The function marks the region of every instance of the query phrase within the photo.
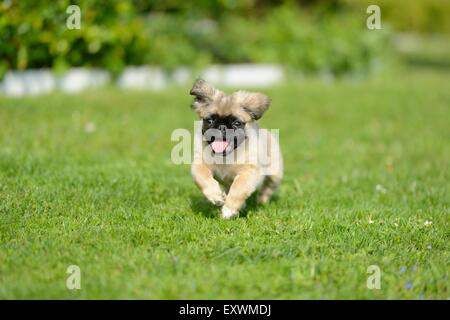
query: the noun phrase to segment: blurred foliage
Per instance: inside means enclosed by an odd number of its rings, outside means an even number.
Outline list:
[[[105,68],[117,74],[125,65],[157,64],[170,69],[179,65],[201,66],[212,63],[277,62],[307,71],[326,70],[337,74],[352,71],[368,71],[376,59],[382,58],[388,45],[389,25],[383,22],[383,30],[374,32],[365,27],[367,15],[365,10],[369,2],[364,0],[304,0],[300,1],[284,0],[199,0],[194,3],[182,0],[157,1],[153,0],[62,0],[58,1],[0,0],[0,76],[8,69],[50,67],[56,70],[63,70],[69,66],[92,66]],[[379,4],[382,9],[382,19],[387,16],[401,30],[437,31],[450,29],[448,19],[444,18],[450,7],[439,0],[397,1],[379,0]],[[80,5],[81,11],[81,30],[66,29],[67,7],[72,4]]]
[[[343,0],[340,2],[354,10],[359,10],[371,4],[377,4],[381,10],[382,21],[388,21],[396,30],[406,32],[439,33],[450,33],[450,0],[379,0],[375,1],[371,0]]]
[[[218,22],[211,20],[190,20],[172,21],[174,16],[166,15],[160,15],[154,21],[165,21],[149,24],[154,34],[163,35],[171,34],[179,40],[173,42],[181,43],[187,38],[192,49],[188,54],[184,55],[185,63],[194,62],[199,64],[203,61],[228,63],[239,62],[277,62],[306,71],[330,71],[338,74],[351,71],[366,72],[375,60],[382,57],[388,45],[388,32],[384,30],[373,32],[365,28],[365,20],[361,21],[354,16],[330,14],[317,15],[313,17],[301,13],[295,7],[283,6],[271,10],[269,14],[255,18],[235,15],[226,15]],[[164,25],[168,28],[163,30],[159,29]],[[174,57],[165,57],[169,59]]]
[[[52,67],[59,71],[69,66],[92,66],[103,67],[114,72],[118,72],[127,64],[145,64],[149,48],[148,44],[149,40],[145,31],[145,25],[143,20],[137,16],[131,1],[108,1],[96,0],[74,1],[65,0],[57,1],[46,0],[34,1],[17,1],[7,0],[0,4],[0,69],[19,69],[45,67]],[[81,29],[69,30],[66,26],[66,20],[69,15],[66,10],[70,4],[79,4],[81,8]]]

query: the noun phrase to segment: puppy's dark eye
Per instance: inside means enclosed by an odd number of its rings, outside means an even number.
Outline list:
[[[241,121],[237,120],[236,120],[232,123],[233,127],[239,128],[242,127],[243,123]]]
[[[205,103],[206,101],[206,99],[204,97],[200,96],[196,96],[194,99],[195,102],[200,103]]]
[[[212,125],[214,122],[215,121],[211,118],[208,118],[204,119],[205,123],[209,125]]]

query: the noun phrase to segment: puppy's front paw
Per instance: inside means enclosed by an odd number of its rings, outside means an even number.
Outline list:
[[[207,188],[203,190],[203,193],[208,200],[208,201],[217,206],[220,206],[224,204],[226,195],[221,189],[219,186],[218,186],[211,188]]]
[[[238,216],[239,212],[231,209],[223,205],[221,213],[221,217],[224,219],[230,219]]]

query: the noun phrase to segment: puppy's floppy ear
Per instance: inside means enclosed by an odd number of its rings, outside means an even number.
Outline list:
[[[264,113],[268,108],[270,104],[270,98],[264,94],[260,93],[249,92],[243,91],[239,91],[235,93],[238,102],[245,111],[250,114],[251,117],[255,120],[260,119]]]
[[[205,107],[212,101],[213,101],[214,96],[216,93],[216,89],[211,85],[204,80],[203,79],[200,79],[196,80],[191,90],[190,91],[190,95],[193,95],[195,98],[192,107],[195,111],[203,107]]]

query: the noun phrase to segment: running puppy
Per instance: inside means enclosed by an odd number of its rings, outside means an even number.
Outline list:
[[[237,216],[241,208],[245,206],[246,199],[258,189],[258,203],[267,203],[281,182],[283,174],[283,163],[277,138],[267,130],[259,128],[257,122],[268,108],[271,101],[265,94],[241,91],[228,94],[216,89],[205,81],[200,79],[195,82],[190,92],[195,98],[192,105],[193,110],[200,116],[202,123],[195,135],[194,160],[191,168],[191,172],[194,180],[206,198],[215,205],[222,206],[221,217],[227,219]]]

